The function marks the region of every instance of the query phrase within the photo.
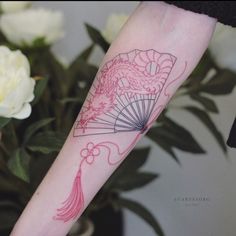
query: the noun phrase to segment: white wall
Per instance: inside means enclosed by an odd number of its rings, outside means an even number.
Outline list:
[[[149,161],[144,168],[150,171],[161,173],[161,178],[143,189],[131,192],[125,195],[141,202],[151,210],[154,215],[158,218],[167,236],[236,236],[236,186],[235,182],[236,178],[236,149],[229,150],[228,160],[226,160],[221,150],[216,143],[211,135],[200,122],[189,114],[182,111],[171,111],[172,117],[180,123],[189,128],[202,145],[208,151],[208,155],[193,155],[179,151],[177,153],[182,165],[178,166],[167,154],[154,145],[151,154]],[[132,11],[138,2],[48,2],[38,1],[35,5],[48,7],[54,9],[58,9],[64,11],[66,22],[66,37],[55,45],[54,50],[59,56],[72,60],[76,55],[80,51],[89,45],[89,39],[83,27],[83,22],[87,22],[101,29],[105,26],[106,19],[109,14],[113,12],[122,13],[128,13]],[[220,115],[216,115],[212,116],[218,127],[227,139],[229,130],[234,118],[236,111],[236,89],[233,94],[229,96],[218,96],[216,100],[220,110]],[[154,236],[153,231],[145,223],[130,212],[125,212],[126,222],[126,236]],[[189,203],[173,200],[178,197],[207,197],[210,201],[203,201],[196,203]],[[98,50],[95,60],[99,61],[103,54]],[[150,141],[144,138],[140,145],[149,145]]]

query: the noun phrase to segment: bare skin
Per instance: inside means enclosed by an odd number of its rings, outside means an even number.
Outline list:
[[[192,13],[162,2],[142,2],[131,16],[106,54],[93,84],[81,111],[59,155],[35,193],[12,231],[11,236],[63,236],[67,234],[73,224],[81,215],[101,187],[134,147],[137,142],[148,130],[159,115],[175,92],[196,66],[207,47],[215,28],[216,20],[205,15]]]

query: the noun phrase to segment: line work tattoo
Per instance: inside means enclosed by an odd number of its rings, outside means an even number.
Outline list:
[[[121,132],[142,131],[147,123],[151,115],[174,64],[177,58],[172,55],[165,53],[159,53],[152,49],[151,50],[143,51],[135,49],[127,53],[120,54],[105,64],[99,73],[96,85],[93,85],[90,91],[90,98],[83,107],[74,131],[74,136],[79,136]]]
[[[177,59],[176,57],[168,53],[160,53],[152,49],[148,50],[140,50],[136,49],[126,53],[121,53],[106,63],[98,73],[97,78],[91,88],[87,99],[78,117],[73,132],[74,137],[108,134],[115,134],[123,132],[135,132],[134,140],[123,150],[116,143],[108,141],[98,143],[90,142],[80,152],[81,161],[70,193],[67,199],[62,203],[62,207],[58,208],[54,219],[66,222],[77,217],[81,213],[84,206],[84,198],[81,180],[83,164],[92,165],[95,159],[106,158],[109,165],[118,165],[132,149],[139,137],[145,133],[161,112],[165,104],[157,104],[161,94],[169,98],[167,88],[183,75],[186,69],[186,64],[183,72],[174,80],[167,83],[168,78]],[[113,155],[119,155],[118,161],[111,160]]]

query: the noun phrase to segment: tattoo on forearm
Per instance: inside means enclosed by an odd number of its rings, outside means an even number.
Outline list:
[[[114,134],[124,132],[134,132],[134,140],[122,151],[118,144],[110,141],[104,141],[99,143],[89,142],[80,152],[81,159],[76,177],[75,177],[71,192],[67,199],[62,203],[62,207],[58,208],[54,219],[66,222],[77,217],[81,213],[84,206],[84,199],[81,180],[82,170],[84,164],[92,165],[97,157],[102,157],[106,158],[109,165],[118,165],[127,155],[132,149],[139,138],[146,132],[165,106],[165,102],[160,103],[159,99],[162,94],[166,97],[167,102],[171,96],[168,90],[184,73],[187,65],[186,62],[183,72],[176,78],[168,82],[169,76],[176,62],[177,58],[169,53],[160,53],[152,49],[148,50],[140,50],[136,49],[126,53],[121,53],[106,63],[98,73],[97,77],[90,90],[89,95],[79,115],[78,121],[76,121],[73,133],[74,137],[108,134]],[[112,154],[118,155],[120,159],[112,161]]]

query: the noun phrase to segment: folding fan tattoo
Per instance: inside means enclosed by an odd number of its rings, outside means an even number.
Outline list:
[[[99,143],[89,142],[80,152],[81,161],[70,193],[68,197],[57,210],[54,219],[66,222],[77,217],[84,207],[84,198],[81,180],[83,166],[85,163],[92,165],[97,157],[105,157],[109,165],[117,165],[124,159],[141,135],[146,132],[153,122],[164,108],[164,104],[157,104],[161,93],[169,99],[170,95],[166,90],[176,79],[166,84],[169,76],[177,58],[169,53],[160,53],[152,49],[148,50],[140,50],[136,49],[126,53],[121,53],[106,63],[98,73],[97,78],[90,90],[89,95],[79,115],[74,127],[73,134],[74,137],[108,134],[115,134],[123,132],[134,132],[134,139],[123,151],[116,142],[104,141]],[[119,155],[119,161],[112,161],[111,157],[114,152]]]

